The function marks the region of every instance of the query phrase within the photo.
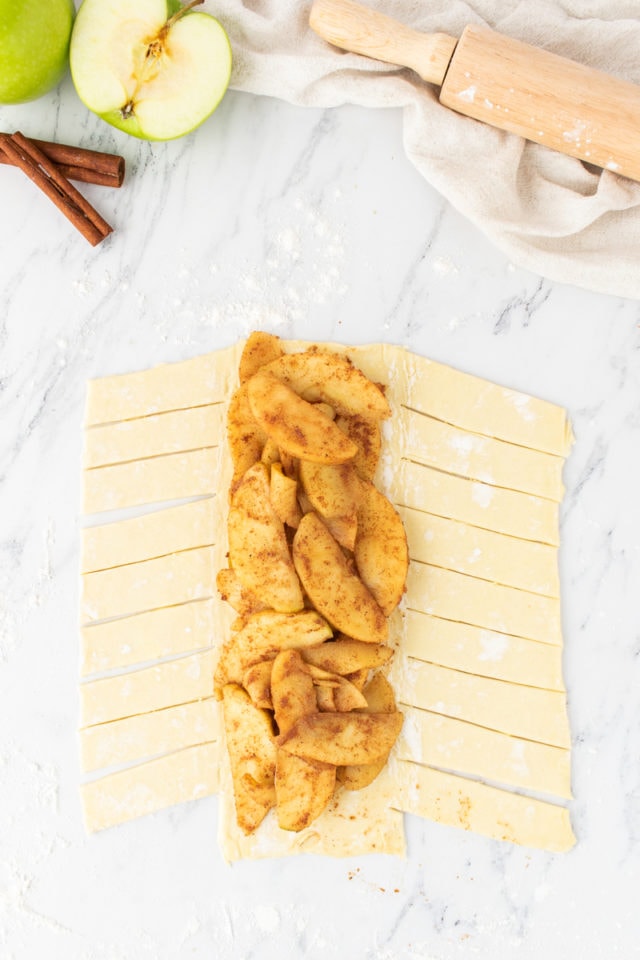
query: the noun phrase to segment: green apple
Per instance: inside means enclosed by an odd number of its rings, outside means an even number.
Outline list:
[[[56,86],[67,68],[69,44],[74,14],[73,0],[0,0],[0,104],[25,102],[41,96]]]
[[[71,40],[70,59],[72,77],[79,96],[87,107],[113,126],[145,140],[169,140],[186,134],[203,122],[218,105],[228,87],[231,71],[231,48],[225,31],[219,22],[208,14],[191,10],[203,0],[196,0],[183,6],[174,0],[85,0],[77,15]]]

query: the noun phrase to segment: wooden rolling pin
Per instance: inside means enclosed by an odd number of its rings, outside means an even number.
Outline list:
[[[328,42],[340,48],[414,70],[423,80],[441,87],[439,101],[454,111],[640,182],[640,87],[586,66],[475,25],[467,26],[459,40],[443,33],[429,34],[413,30],[393,19],[350,0],[314,0],[310,16],[310,27]]]

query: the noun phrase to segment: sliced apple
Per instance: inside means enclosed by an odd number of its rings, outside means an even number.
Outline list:
[[[278,823],[281,829],[299,831],[317,818],[331,798],[335,784],[336,774],[335,766],[310,760],[279,750],[277,754],[275,782]],[[276,723],[281,734],[288,732],[298,719],[316,711],[317,706],[314,684],[306,666],[297,650],[284,650],[277,655],[273,664],[271,679],[271,690]]]
[[[283,614],[273,610],[264,610],[248,618],[238,631],[224,642],[220,654],[214,680],[217,692],[228,682],[243,683],[247,669],[262,660],[273,659],[281,650],[301,649],[307,646],[316,646],[331,636],[331,629],[325,620],[315,611],[306,610],[291,614]]]
[[[353,515],[344,517],[334,517],[324,518],[324,522],[334,539],[346,550],[350,552],[354,551],[357,532],[357,515]]]
[[[255,707],[246,691],[236,684],[227,684],[223,691],[223,714],[227,746],[229,754],[238,825],[245,834],[250,834],[258,827],[268,812],[276,804],[275,777],[277,752],[273,735],[270,716],[266,711]]]
[[[347,357],[311,349],[301,353],[287,354],[273,361],[264,368],[293,389],[298,395],[311,402],[323,401],[331,406],[337,414],[344,416],[361,416],[368,419],[380,420],[391,416],[391,410],[381,388],[366,377]]]
[[[389,500],[371,482],[363,481],[361,485],[362,497],[358,512],[358,523],[354,552],[357,568],[361,579],[375,598],[385,615],[389,616],[399,603],[404,592],[409,560],[406,536],[401,518]]]
[[[235,491],[244,474],[251,466],[262,458],[267,437],[254,418],[249,404],[248,393],[246,385],[242,385],[233,394],[230,400],[227,416],[227,439],[234,469],[230,490],[231,494]]]
[[[273,660],[261,660],[248,668],[243,675],[242,685],[249,695],[252,701],[256,707],[263,709],[273,710],[273,703],[271,695],[271,676]]]
[[[142,139],[165,141],[184,135],[199,126],[217,107],[229,84],[232,58],[228,37],[222,25],[211,15],[191,10],[203,0],[184,4],[169,0],[84,0],[77,15],[70,45],[71,72],[78,95],[88,108],[112,125]]]
[[[336,779],[336,766],[306,759],[280,749],[277,754],[275,781],[277,814],[278,824],[281,829],[298,832],[311,824],[325,808],[333,795]]]
[[[271,503],[269,473],[265,464],[258,462],[247,470],[234,494],[228,516],[229,562],[242,586],[253,594],[266,606],[276,611],[287,613],[302,610],[304,603],[299,580],[292,561],[283,523],[276,514]]]
[[[265,606],[256,594],[246,587],[242,585],[235,571],[230,568],[222,568],[218,573],[216,579],[216,585],[222,600],[228,603],[242,617],[246,617],[261,610],[265,610]]]
[[[300,717],[316,712],[316,700],[313,679],[298,650],[288,649],[278,653],[273,663],[271,678],[271,693],[276,725],[281,734],[286,734]]]
[[[276,442],[282,451],[286,451],[290,456],[320,463],[342,463],[357,454],[357,447],[323,412],[302,398],[265,368],[258,371],[246,384],[250,409],[259,426],[267,436]]]
[[[353,463],[331,464],[323,464],[302,460],[299,469],[300,480],[311,505],[323,518],[344,517],[356,516],[361,496],[359,478]]]
[[[255,331],[250,334],[245,344],[239,364],[239,377],[241,385],[249,380],[260,368],[278,358],[283,354],[283,350],[280,339],[276,336],[262,331]]]
[[[390,647],[380,644],[374,644],[352,639],[347,637],[339,637],[334,641],[307,647],[302,653],[303,659],[309,664],[344,676],[363,669],[367,670],[385,665],[394,654]]]
[[[270,493],[272,505],[277,515],[285,525],[295,528],[299,525],[302,515],[297,498],[297,484],[295,480],[287,476],[283,471],[281,463],[272,463],[270,473]]]
[[[381,450],[381,433],[378,421],[360,416],[359,415],[337,417],[336,423],[356,445],[358,450],[353,463],[359,475],[365,479],[373,480],[378,466]]]
[[[322,683],[316,683],[315,686],[317,705],[318,711],[323,712],[336,712],[334,697],[334,686]]]
[[[342,766],[350,764],[369,764],[388,754],[399,734],[403,723],[403,715],[396,711],[392,713],[369,714],[361,713],[315,713],[301,717],[286,734],[279,736],[276,742],[281,749],[307,759]]]
[[[352,790],[362,789],[370,784],[378,775],[385,766],[388,760],[388,752],[377,759],[367,764],[349,764],[339,768],[337,772],[337,777],[345,789]],[[363,712],[375,714],[394,714],[396,710],[395,696],[390,683],[383,674],[377,673],[365,688],[364,693],[367,705]]]
[[[385,616],[373,596],[357,575],[353,574],[340,547],[320,518],[315,513],[307,513],[300,523],[293,540],[293,560],[300,580],[315,609],[337,630],[353,638],[372,643],[383,643],[387,640],[388,626]]]
[[[333,694],[333,706],[336,712],[347,712],[358,709],[366,709],[367,701],[363,694],[347,678],[311,665],[306,664],[306,668],[313,681],[314,686],[331,687]]]

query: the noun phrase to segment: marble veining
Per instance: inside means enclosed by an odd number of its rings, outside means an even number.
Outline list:
[[[179,957],[423,960],[570,957],[630,960],[638,955],[640,859],[640,497],[640,304],[561,285],[517,269],[422,180],[403,155],[399,113],[348,108],[320,112],[231,92],[208,124],[181,142],[155,146],[128,139],[87,115],[67,79],[59,92],[29,106],[0,109],[0,128],[124,153],[129,168],[121,192],[86,186],[85,193],[115,227],[114,235],[93,251],[18,172],[0,166],[0,813],[0,955],[7,960],[167,960]],[[257,326],[291,337],[395,343],[568,408],[577,438],[566,467],[560,559],[565,641],[564,665],[573,742],[573,821],[579,843],[570,854],[557,856],[509,846],[407,817],[408,859],[373,857],[340,861],[308,857],[224,866],[216,846],[217,801],[209,798],[87,838],[81,824],[77,740],[79,488],[84,394],[87,378],[184,358],[231,343]]]

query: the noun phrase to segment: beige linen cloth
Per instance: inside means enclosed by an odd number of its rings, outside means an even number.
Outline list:
[[[414,73],[334,49],[312,32],[308,25],[310,2],[289,0],[210,0],[206,7],[221,19],[230,34],[235,59],[232,85],[235,89],[276,97],[297,105],[331,107],[348,103],[368,107],[397,107],[403,109],[403,139],[407,156],[425,178],[517,264],[552,279],[611,294],[640,299],[640,185],[606,171],[588,169],[580,162],[456,114],[439,104],[436,89],[422,82]],[[364,0],[366,4],[425,32],[443,31],[458,37],[467,23],[484,23],[502,33],[640,84],[640,0],[455,0]]]

